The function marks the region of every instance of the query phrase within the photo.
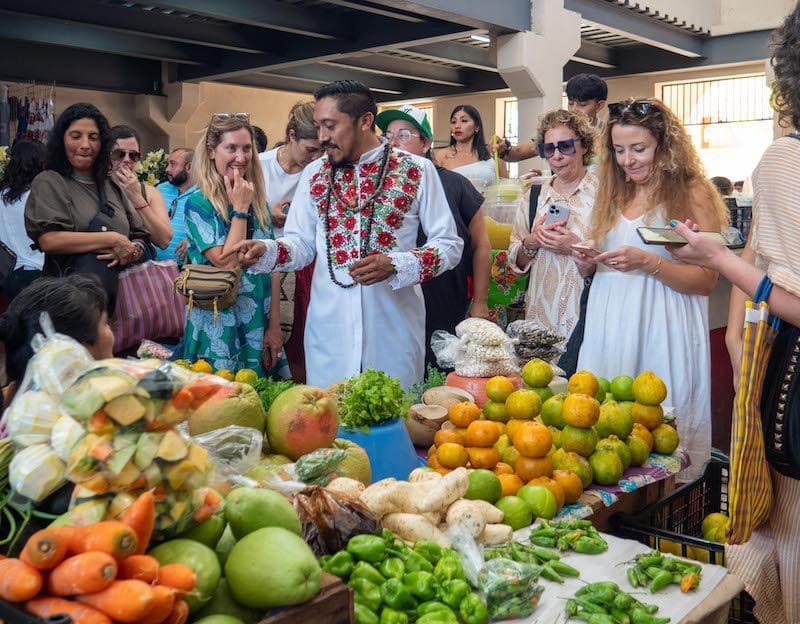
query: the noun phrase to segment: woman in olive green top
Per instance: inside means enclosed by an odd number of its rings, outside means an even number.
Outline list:
[[[141,219],[129,205],[118,188],[109,181],[111,136],[109,123],[99,110],[91,104],[79,103],[67,108],[58,118],[48,143],[48,168],[34,179],[25,209],[25,222],[28,235],[45,254],[43,273],[57,276],[69,273],[94,273],[100,278],[109,298],[109,313],[114,311],[119,269],[143,259],[149,237]]]

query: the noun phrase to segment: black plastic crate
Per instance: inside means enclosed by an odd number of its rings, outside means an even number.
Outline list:
[[[621,537],[637,540],[653,548],[683,557],[694,558],[704,562],[724,565],[724,545],[704,540],[701,534],[701,524],[704,516],[714,512],[728,513],[728,489],[729,465],[726,456],[714,454],[705,467],[703,475],[693,482],[686,484],[664,498],[633,515],[619,514],[613,518],[613,532]],[[752,612],[754,604],[752,597],[744,591],[732,601],[728,624],[749,624],[757,622]]]
[[[752,206],[737,206],[735,198],[726,198],[726,202],[729,209],[731,226],[737,228],[742,234],[745,240],[747,240],[752,220]]]

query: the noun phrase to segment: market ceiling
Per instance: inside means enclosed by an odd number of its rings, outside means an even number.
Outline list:
[[[163,93],[165,81],[213,81],[309,93],[322,83],[345,77],[360,80],[374,90],[380,100],[423,98],[506,88],[494,61],[493,41],[497,36],[531,29],[530,0],[146,0],[138,2],[122,0],[0,0],[0,80],[54,81],[60,85],[139,93]],[[582,14],[582,46],[565,69],[565,79],[584,70],[610,76],[752,60],[767,57],[765,32],[711,38],[703,25],[688,24],[625,0],[564,0],[565,7]]]

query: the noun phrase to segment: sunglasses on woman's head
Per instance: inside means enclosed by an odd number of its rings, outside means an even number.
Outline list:
[[[575,138],[570,138],[570,139],[559,141],[555,143],[538,143],[538,149],[540,158],[547,159],[551,157],[555,154],[556,148],[563,155],[573,155],[576,153]]]
[[[609,104],[607,106],[610,119],[620,118],[625,112],[629,110],[637,117],[642,118],[646,116],[651,110],[655,110],[652,102],[644,100],[639,100],[628,103],[626,102],[620,102]]]
[[[221,112],[217,112],[212,114],[212,119],[220,121],[227,121],[231,119],[236,119],[244,122],[249,123],[249,113],[243,112],[233,113]]]
[[[131,150],[117,149],[111,150],[111,156],[112,160],[123,160],[127,154],[131,161],[136,162],[140,160],[141,156],[140,152]]]

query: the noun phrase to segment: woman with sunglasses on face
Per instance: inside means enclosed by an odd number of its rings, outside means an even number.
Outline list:
[[[128,201],[138,212],[151,236],[151,241],[161,249],[166,249],[172,239],[173,231],[163,197],[155,187],[139,180],[134,169],[141,159],[141,143],[137,132],[131,127],[119,124],[111,129],[112,138],[111,161],[112,169],[110,177],[123,191]]]
[[[257,155],[253,130],[246,113],[215,113],[197,145],[192,170],[198,190],[188,198],[185,209],[187,232],[187,262],[231,269],[239,267],[237,255],[229,253],[234,244],[249,238],[272,238],[264,181]],[[254,369],[260,378],[273,368],[279,376],[288,377],[288,369],[281,357],[283,342],[279,312],[280,296],[272,297],[271,275],[243,272],[238,287],[238,298],[231,307],[218,311],[201,309],[194,306],[187,315],[182,357],[191,361],[205,359],[216,369],[235,371],[245,368]]]
[[[433,150],[433,160],[437,165],[456,172],[470,179],[479,191],[484,192],[486,188],[497,182],[494,161],[488,148],[481,117],[477,109],[470,105],[457,105],[450,115],[451,132],[449,146]],[[506,164],[500,161],[500,177],[508,177]]]
[[[595,132],[586,116],[581,113],[563,110],[549,112],[541,119],[537,133],[540,155],[548,161],[554,176],[543,184],[539,195],[533,225],[529,221],[529,202],[527,194],[520,205],[512,232],[509,258],[515,271],[522,273],[530,271],[529,287],[526,296],[526,319],[534,320],[544,327],[568,338],[579,318],[579,305],[584,282],[572,257],[571,245],[588,238],[592,211],[597,190],[597,176],[587,168],[594,155]],[[548,209],[554,203],[569,207],[568,219],[545,225]]]
[[[713,184],[705,176],[700,159],[679,119],[661,101],[650,99],[610,104],[599,174],[599,189],[592,215],[590,244],[602,253],[593,258],[576,250],[573,255],[583,275],[595,274],[588,299],[584,337],[577,366],[610,379],[618,375],[635,375],[650,369],[663,379],[669,389],[665,404],[674,407],[682,446],[690,453],[691,467],[678,476],[684,481],[698,477],[711,452],[710,360],[708,297],[717,282],[717,272],[676,261],[664,246],[644,245],[636,230],[641,226],[667,227],[670,220],[691,218],[705,230],[720,231],[728,222],[728,212]]]
[[[71,273],[93,273],[99,277],[108,296],[108,310],[111,314],[115,308],[119,269],[143,259],[149,235],[139,214],[109,178],[111,134],[107,119],[94,105],[78,102],[64,110],[56,121],[47,145],[47,169],[34,178],[25,208],[25,226],[29,236],[45,254],[43,273],[54,277]]]

